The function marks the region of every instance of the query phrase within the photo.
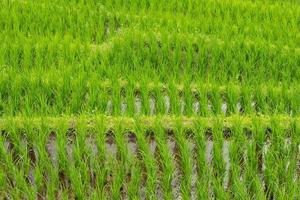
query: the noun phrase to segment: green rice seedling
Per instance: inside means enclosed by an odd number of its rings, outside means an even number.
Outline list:
[[[1,168],[0,171],[0,181],[1,185],[0,183],[0,188],[2,192],[1,191],[0,196],[3,198],[7,195],[5,194],[7,190],[8,192],[8,189],[6,181],[6,175],[4,171],[5,170]]]
[[[247,187],[248,192],[251,197],[256,198],[261,198],[265,199],[264,190],[262,182],[262,174],[263,168],[262,170],[263,162],[263,147],[265,140],[266,142],[265,127],[255,118],[253,118],[252,121],[252,141],[248,142],[247,145],[247,159],[245,173],[245,180]]]
[[[213,114],[221,114],[222,110],[221,111],[222,101],[221,95],[219,89],[219,88],[215,87],[217,88],[212,87],[210,93],[209,92],[212,106],[212,110]]]
[[[172,85],[169,86],[170,90],[169,94],[170,100],[170,106],[171,112],[172,114],[177,116],[181,114],[180,96],[181,91],[179,91],[177,87],[175,87],[177,86],[172,84]]]
[[[225,192],[223,186],[221,186],[219,182],[217,181],[219,180],[213,179],[212,182],[212,186],[214,193],[214,194],[216,198],[219,198],[223,197],[225,199],[229,199],[229,194]]]
[[[72,152],[74,142],[74,131],[75,130],[71,129],[68,130],[68,126],[65,121],[61,121],[56,131],[56,139],[55,148],[57,151],[58,166],[55,170],[55,174],[57,174],[57,178],[53,173],[53,177],[55,181],[57,181],[56,185],[53,189],[48,192],[52,192],[48,195],[50,196],[54,196],[57,190],[63,193],[65,193],[70,192],[71,188],[70,183],[70,176],[74,176],[71,178],[74,178],[74,183],[75,181],[75,176],[77,175],[74,168],[74,160]],[[58,184],[60,186],[57,188]]]
[[[156,140],[159,153],[159,164],[161,168],[160,180],[160,184],[161,186],[163,191],[164,199],[173,199],[172,188],[172,182],[173,172],[175,167],[172,160],[172,156],[171,153],[168,148],[167,143],[166,134],[161,124],[157,122],[156,121],[155,128],[155,138]]]
[[[283,107],[284,113],[289,113],[290,116],[294,116],[294,111],[292,105],[292,101],[294,101],[290,98],[291,96],[291,92],[292,94],[295,92],[293,92],[296,88],[295,86],[291,86],[292,90],[290,90],[286,87],[288,86],[282,86],[280,93],[282,100]]]
[[[9,122],[5,125],[9,134],[9,138],[14,147],[12,152],[7,152],[5,148],[3,137],[1,137],[2,142],[1,155],[3,159],[3,165],[4,163],[3,169],[5,169],[8,179],[11,179],[10,184],[8,187],[9,190],[7,191],[8,195],[14,198],[35,198],[36,194],[33,186],[28,184],[26,179],[28,174],[28,159],[27,155],[26,146],[22,142],[16,139],[20,139],[20,133],[13,122]]]
[[[0,49],[0,54],[1,52],[0,58],[0,62],[1,70],[3,70],[5,66],[5,53],[8,51],[6,50],[7,46],[6,43],[3,43],[2,47]]]
[[[128,150],[126,145],[126,141],[124,139],[124,131],[125,131],[121,124],[117,124],[116,127],[117,125],[115,132],[115,139],[118,150],[117,155],[118,168],[113,181],[112,186],[112,197],[115,199],[120,198],[122,194],[119,192],[126,190],[125,179],[128,172],[128,170],[131,166],[132,165],[132,161],[129,156],[128,154]]]
[[[21,191],[20,191],[17,189],[16,189],[20,183],[18,182],[22,181],[24,185],[25,184],[26,184],[25,180],[17,179],[17,177],[21,177],[22,179],[22,176],[16,168],[15,170],[15,165],[14,165],[12,156],[8,153],[6,152],[4,140],[3,139],[5,138],[1,137],[1,156],[3,159],[2,163],[1,164],[1,169],[6,170],[5,177],[6,179],[10,181],[10,184],[8,181],[7,184],[3,191],[4,195],[3,197],[7,196],[11,196],[16,198],[20,198],[21,196]],[[13,181],[15,182],[13,186],[12,180]]]
[[[27,69],[28,69],[33,65],[32,61],[33,61],[32,57],[33,59],[33,50],[32,46],[27,43],[25,43],[24,46],[22,60],[22,68]]]
[[[264,190],[260,177],[257,174],[257,170],[252,168],[252,166],[249,166],[248,162],[246,167],[245,174],[245,180],[247,187],[248,195],[252,198],[260,198],[265,199]],[[250,153],[248,151],[253,151],[253,146],[251,146],[247,148],[247,154],[249,157],[246,157],[250,160],[253,158],[249,156]],[[252,153],[254,152],[250,152]],[[251,156],[253,156],[252,154]]]
[[[10,178],[14,175],[9,175],[9,172],[4,170],[6,167],[11,167],[8,165],[12,165],[13,166],[12,162],[12,157],[11,152],[8,152],[9,146],[6,144],[7,140],[7,136],[6,136],[4,131],[3,131],[0,136],[1,147],[0,150],[2,161],[0,164],[1,168],[0,167],[1,171],[1,197],[3,197],[3,198],[9,195],[10,195],[9,190],[11,186],[10,187],[9,181],[12,179]],[[12,168],[8,168],[10,169]]]
[[[21,108],[21,103],[18,98],[18,94],[26,93],[25,92],[25,87],[26,86],[22,85],[22,80],[20,79],[18,79],[16,83],[12,86],[12,90],[10,91],[15,91],[10,94],[12,94],[8,100],[8,106],[9,114],[14,115],[18,114],[17,113]]]
[[[28,174],[30,166],[30,162],[28,154],[28,141],[27,136],[26,129],[25,130],[22,128],[14,127],[10,133],[11,133],[10,136],[11,140],[14,145],[16,155],[15,159],[16,164],[23,172],[25,177],[27,177],[26,175]]]
[[[38,159],[42,158],[46,159],[39,162],[44,162],[48,164],[52,164],[51,163],[46,152],[46,139],[48,134],[41,133],[41,126],[45,126],[42,124],[34,125],[29,121],[31,120],[26,120],[24,126],[25,142],[27,146],[27,155],[29,166],[27,177],[28,181],[28,184],[32,185],[34,188],[35,198],[37,198],[38,197],[40,192],[44,190],[45,192],[45,185],[43,181],[44,173],[45,173],[43,166],[43,164],[38,163]],[[40,149],[41,151],[40,153],[38,150],[38,146],[40,147],[43,145],[44,148]],[[35,140],[38,136],[40,140]],[[46,127],[43,127],[44,131]]]
[[[122,170],[122,167],[120,162],[115,162],[112,158],[108,163],[107,167],[109,168],[110,172],[110,176],[112,177],[111,190],[111,194],[110,198],[112,198],[117,199],[122,197],[123,185],[123,180],[125,176],[124,170]]]
[[[247,86],[243,86],[242,88],[241,86],[241,100],[242,114],[251,114],[255,112],[252,106],[254,102],[253,103],[252,91],[253,91],[251,87]]]
[[[85,110],[87,110],[89,114],[90,113],[95,113],[99,112],[100,109],[99,106],[100,103],[98,103],[99,94],[101,90],[100,91],[100,87],[96,87],[91,83],[96,82],[94,78],[90,78],[92,79],[89,81],[87,81],[87,86],[86,101],[86,105]]]
[[[262,173],[263,167],[263,149],[267,139],[267,131],[265,125],[260,123],[255,117],[253,120],[253,137],[255,145],[256,145],[255,150],[257,160],[256,164],[257,166],[257,170],[260,172],[258,173]]]
[[[197,187],[197,195],[199,199],[208,199],[210,195],[209,189],[210,179],[210,175],[212,175],[206,161],[205,151],[206,149],[206,140],[205,131],[206,127],[204,122],[197,120],[194,125],[195,137],[196,148],[197,154],[196,152],[197,158],[196,157],[197,163],[197,174],[198,178]]]
[[[258,88],[254,93],[255,104],[256,112],[264,114],[267,114],[268,112],[268,106],[266,102],[266,90],[265,90],[262,88]]]
[[[290,126],[289,126],[284,130],[286,134],[284,134],[285,138],[283,138],[285,143],[281,146],[278,145],[277,147],[279,150],[279,154],[281,154],[281,150],[283,155],[282,156],[283,158],[280,163],[281,170],[278,172],[279,183],[284,186],[284,190],[280,190],[278,194],[279,197],[280,195],[287,196],[291,196],[297,198],[297,186],[295,186],[295,182],[299,181],[299,177],[297,177],[297,166],[299,151],[298,141],[296,138],[298,137],[296,133],[297,127],[294,122],[291,122]],[[279,122],[278,120],[277,123]]]
[[[105,23],[107,16],[103,15],[105,16],[98,16],[98,21],[97,19],[98,23],[95,25],[97,26],[99,31],[96,31],[96,33],[94,33],[94,35],[96,43],[98,43],[98,44],[103,42],[105,39]]]
[[[138,149],[139,150],[138,154],[140,154],[145,170],[142,175],[146,177],[146,183],[145,181],[146,187],[146,197],[150,199],[155,199],[156,194],[155,194],[157,182],[157,167],[156,162],[154,157],[151,153],[149,147],[145,138],[146,130],[141,124],[140,125],[137,118],[137,121],[135,125],[134,132],[136,133]]]
[[[87,195],[90,190],[90,186],[91,178],[88,167],[89,163],[88,162],[88,152],[86,143],[87,133],[87,128],[85,124],[80,124],[83,122],[78,122],[75,132],[75,137],[74,146],[71,146],[72,150],[71,154],[72,156],[69,174],[68,174],[70,179],[71,189],[74,193],[75,197],[79,198],[83,198]]]
[[[167,114],[168,111],[166,110],[168,109],[167,104],[166,95],[167,97],[167,88],[163,88],[158,85],[155,85],[153,92],[155,101],[155,111],[157,115],[162,115]]]
[[[108,102],[111,102],[111,90],[104,82],[102,86],[101,84],[99,87],[100,90],[98,94],[97,102],[99,106],[99,112],[104,114],[107,115],[111,115],[112,113],[112,102],[111,104]]]
[[[192,170],[191,151],[191,150],[186,138],[186,133],[183,129],[181,122],[182,121],[178,121],[176,124],[175,137],[179,152],[180,166],[182,174],[182,177],[180,185],[181,189],[182,198],[185,199],[190,199],[191,197],[191,188]]]
[[[34,130],[32,130],[33,134],[29,134],[30,138],[30,142],[31,141],[35,151],[34,160],[34,166],[33,171],[35,186],[36,184],[37,195],[46,196],[46,192],[48,189],[48,187],[50,191],[50,180],[51,172],[55,166],[53,162],[54,158],[50,156],[54,152],[47,152],[51,147],[49,148],[48,142],[51,131],[49,126],[47,124],[43,123],[36,127],[30,127],[30,125],[27,129],[29,132],[31,128]],[[48,183],[46,179],[45,181],[45,176],[50,178],[48,179],[49,183]]]
[[[229,188],[231,192],[231,198],[236,199],[250,199],[250,197],[247,191],[246,183],[244,180],[245,167],[246,163],[245,156],[248,142],[246,133],[243,129],[244,127],[242,126],[239,118],[238,118],[233,122],[232,133],[232,139],[229,141],[231,142],[230,149],[230,169]],[[241,182],[241,178],[242,176],[243,180]]]
[[[207,87],[203,86],[199,86],[200,88],[199,87],[200,99],[200,115],[203,116],[209,116],[210,112],[211,112],[209,108],[209,106],[208,91]]]
[[[185,107],[183,115],[185,115],[189,117],[191,116],[195,116],[197,112],[196,109],[195,104],[196,106],[196,101],[197,101],[195,89],[192,87],[194,86],[190,86],[187,84],[184,85],[183,94],[183,100],[185,103]]]
[[[292,188],[293,189],[291,192],[299,191],[299,185],[298,185],[300,178],[299,173],[300,175],[299,163],[299,159],[300,155],[299,154],[299,150],[300,138],[298,132],[299,134],[300,127],[299,122],[298,120],[294,120],[291,125],[292,127],[292,138],[291,136],[292,143],[292,147],[295,154],[296,159],[295,160],[296,165],[294,165],[296,168],[295,176],[296,180],[293,182],[296,184],[290,185]],[[294,193],[298,198],[299,194],[296,193]],[[292,186],[295,186],[294,189]]]
[[[267,97],[266,98],[266,102],[268,105],[269,109],[268,113],[273,114],[282,113],[282,112],[284,109],[284,103],[282,102],[282,98],[280,92],[281,94],[280,88],[270,88],[268,91]]]
[[[228,115],[231,114],[235,113],[239,113],[240,110],[238,110],[238,105],[240,98],[239,88],[234,85],[229,84],[226,89],[226,92],[225,97],[228,107]]]
[[[140,164],[137,160],[132,166],[130,169],[130,175],[131,173],[130,182],[129,182],[127,187],[128,193],[128,197],[131,199],[139,199],[140,197],[140,187],[142,179],[141,175],[142,171]]]
[[[69,79],[66,79],[64,78],[58,87],[54,89],[54,94],[55,100],[57,107],[58,113],[61,114],[66,113],[70,113],[70,103],[72,94],[70,88],[71,88],[71,84]]]
[[[105,142],[106,130],[103,118],[98,118],[96,119],[95,120],[95,142],[97,149],[97,155],[95,161],[95,169],[94,167],[95,173],[95,187],[96,197],[103,198],[105,198],[105,189],[106,173],[107,173],[105,169],[105,156],[106,152],[105,147]]]
[[[290,108],[285,112],[288,112],[289,111],[292,116],[298,116],[299,114],[300,109],[299,92],[300,90],[298,86],[295,86],[293,89],[289,90],[283,88],[282,92],[284,93],[282,95],[284,99],[285,97],[285,101],[289,102],[287,108]]]
[[[221,121],[216,122],[213,127],[213,131],[212,135],[213,139],[213,156],[212,160],[213,174],[212,186],[215,197],[218,198],[222,196],[224,196],[228,198],[228,194],[225,190],[224,181],[225,175],[226,165],[225,161],[223,157],[223,151],[224,139],[222,121],[221,119],[217,119]]]
[[[46,192],[45,196],[48,198],[55,198],[57,194],[62,188],[61,182],[60,181],[62,177],[63,173],[60,171],[59,166],[59,159],[57,147],[58,145],[56,138],[58,138],[55,134],[59,133],[57,131],[58,129],[55,130],[50,130],[53,132],[49,132],[47,136],[49,136],[46,147],[48,156],[49,156],[49,160],[51,160],[51,164],[47,164],[46,159],[45,161],[41,160],[45,166],[46,175],[47,179],[45,181],[46,188]]]
[[[112,114],[113,116],[117,116],[121,114],[121,96],[123,95],[122,92],[123,92],[121,87],[119,83],[114,83],[112,86]]]
[[[131,84],[127,85],[125,90],[126,92],[126,98],[123,100],[125,101],[127,106],[126,107],[126,115],[129,116],[135,116],[133,115],[138,114],[136,109],[137,109],[135,103],[136,103],[137,93],[135,87],[135,85],[134,84]]]
[[[280,124],[275,120],[277,119],[272,119],[271,129],[272,133],[270,137],[271,144],[265,156],[265,163],[266,169],[265,167],[264,175],[266,191],[267,198],[271,198],[274,196],[279,196],[280,192],[285,190],[285,185],[281,184],[287,181],[281,181],[287,177],[291,180],[293,179],[293,173],[288,174],[290,170],[286,171],[289,158],[286,151],[287,149],[284,148],[287,137],[286,132]]]
[[[83,198],[84,196],[84,181],[81,173],[78,173],[78,170],[74,164],[73,162],[72,164],[68,166],[68,177],[70,180],[70,189],[67,191],[63,191],[66,192],[66,195],[77,198]]]

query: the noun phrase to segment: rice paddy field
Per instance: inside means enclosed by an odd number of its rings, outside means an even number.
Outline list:
[[[300,199],[300,1],[294,0],[124,0],[0,0],[0,199],[46,199],[150,199],[248,199],[271,200]]]

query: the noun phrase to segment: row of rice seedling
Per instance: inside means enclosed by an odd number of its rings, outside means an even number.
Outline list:
[[[169,9],[163,10],[163,6],[159,6],[159,2],[152,2],[154,7],[150,7],[143,5],[134,5],[134,2],[121,2],[116,5],[113,1],[109,1],[105,6],[109,6],[108,4],[113,4],[112,9],[126,11],[126,17],[129,9],[136,15],[136,18],[140,21],[144,19],[147,21],[142,22],[143,27],[151,27],[152,23],[156,29],[166,28],[170,31],[175,32],[179,32],[215,34],[222,38],[227,39],[237,38],[241,39],[241,37],[258,38],[284,45],[299,46],[293,42],[297,37],[297,21],[296,16],[299,11],[299,7],[296,4],[293,8],[289,5],[285,6],[281,4],[277,4],[272,6],[268,4],[247,2],[231,1],[215,1],[195,2],[191,4],[193,10],[187,10],[183,13],[176,10]],[[275,21],[281,21],[280,27],[276,25],[280,23],[272,23]],[[170,3],[163,2],[163,4],[170,6]],[[143,14],[143,19],[138,17]]]
[[[244,8],[248,5],[248,9],[243,11],[248,12],[253,10],[251,9],[257,9],[257,13],[258,13],[261,14],[260,12],[265,13],[272,11],[276,14],[278,14],[281,12],[277,10],[280,6],[284,9],[291,10],[298,8],[294,8],[290,5],[296,5],[298,4],[292,1],[276,2],[271,3],[270,1],[241,1],[237,0],[215,1],[196,1],[192,0],[184,2],[180,1],[162,2],[153,0],[147,2],[119,0],[112,1],[104,1],[102,2],[105,6],[116,9],[125,8],[129,10],[138,12],[140,10],[144,11],[145,10],[154,12],[155,8],[159,12],[171,12],[175,14],[180,13],[187,15],[197,16],[202,13],[197,11],[197,9],[205,9],[203,8],[210,9],[219,10],[220,15],[221,14],[229,12],[232,15],[236,14],[235,11],[242,11],[237,9],[236,7],[240,8]],[[232,7],[228,6],[232,3]],[[256,13],[253,13],[254,16]],[[265,11],[263,12],[263,8]]]
[[[92,126],[78,121],[73,129],[63,119],[53,126],[46,121],[35,122],[25,118],[22,125],[16,121],[6,120],[1,123],[1,168],[1,198],[26,198],[33,199],[45,197],[50,198],[88,198],[92,199],[103,198],[124,199],[128,198],[149,199],[171,199],[175,198],[192,199],[207,198],[242,199],[255,198],[272,199],[299,198],[299,121],[293,120],[288,125],[278,118],[271,118],[267,124],[262,123],[258,118],[250,118],[250,123],[246,125],[242,122],[243,118],[234,118],[229,129],[225,127],[221,118],[217,118],[212,125],[208,125],[206,120],[195,121],[187,128],[181,120],[173,120],[174,128],[165,129],[163,122],[155,119],[151,127],[136,118],[132,121],[132,126],[128,129],[126,121],[118,120],[110,129],[104,118],[97,118]],[[196,171],[192,169],[194,162]],[[174,140],[174,146],[170,145]]]
[[[121,81],[122,80],[112,83],[109,81],[97,81],[97,78],[79,77],[70,80],[62,75],[61,79],[57,79],[57,74],[53,74],[53,78],[47,78],[43,80],[33,77],[27,78],[15,76],[14,80],[9,78],[0,82],[0,103],[1,107],[0,111],[2,116],[14,116],[18,115],[35,116],[57,116],[55,115],[103,114],[116,116],[121,115],[127,116],[144,115],[208,116],[222,114],[226,115],[237,114],[247,115],[252,114],[261,114],[268,115],[284,114],[294,116],[298,116],[300,108],[300,102],[299,93],[300,89],[298,85],[282,86],[265,85],[249,86],[245,85],[241,86],[237,86],[232,83],[223,86],[206,84],[200,82],[190,85],[189,83],[164,85],[166,84],[152,82],[140,83]]]
[[[42,36],[51,36],[55,35],[61,37],[68,35],[73,39],[81,40],[83,42],[87,42],[100,44],[111,35],[113,35],[123,22],[124,19],[118,18],[99,6],[93,9],[88,6],[81,6],[80,9],[75,6],[62,7],[57,4],[38,4],[31,2],[25,3],[21,1],[5,3],[1,9],[1,27],[3,32],[7,31],[11,36],[23,32],[27,37]]]
[[[297,18],[299,7],[284,6],[280,4],[274,6],[264,5],[260,3],[241,3],[236,1],[220,2],[209,1],[206,3],[201,1],[199,6],[192,4],[196,15],[189,11],[190,15],[184,15],[179,13],[178,16],[169,11],[158,11],[161,7],[158,3],[152,2],[159,7],[142,12],[144,5],[135,6],[125,2],[116,4],[112,1],[110,3],[121,6],[110,8],[108,3],[92,5],[85,4],[79,5],[60,5],[60,3],[45,3],[39,4],[28,2],[26,3],[17,1],[13,3],[4,3],[1,13],[1,18],[0,25],[3,29],[13,33],[22,32],[29,36],[40,35],[45,36],[56,34],[61,36],[68,34],[75,38],[87,42],[100,44],[110,35],[125,27],[130,26],[132,30],[136,29],[148,31],[157,30],[166,30],[170,32],[202,34],[214,35],[225,40],[247,38],[251,40],[262,40],[279,45],[284,46],[299,47],[299,43],[294,41],[298,39]]]
[[[112,80],[122,78],[126,80],[156,80],[162,82],[180,81],[193,82],[201,80],[207,82],[227,83],[229,81],[240,82],[250,84],[270,82],[274,84],[280,82],[287,83],[298,82],[300,74],[298,67],[299,63],[299,52],[297,49],[287,48],[270,47],[263,43],[252,43],[245,41],[226,42],[206,37],[197,37],[181,35],[171,35],[164,31],[162,35],[153,33],[145,33],[138,31],[130,31],[130,29],[113,38],[108,43],[98,46],[82,43],[78,40],[74,41],[67,37],[61,41],[59,37],[38,39],[24,37],[21,35],[14,37],[7,36],[3,38],[3,45],[1,49],[0,65],[8,69],[7,73],[16,72],[22,72],[21,75],[42,77],[49,73],[49,70],[55,70],[54,73],[62,73],[63,75],[71,77],[79,74],[83,76],[98,76],[99,79],[110,79]]]
[[[224,116],[219,115],[215,116],[208,116],[204,117],[198,116],[193,117],[179,116],[170,116],[166,115],[160,116],[137,116],[133,117],[121,116],[93,115],[83,115],[77,116],[53,116],[55,117],[47,116],[12,116],[2,117],[0,121],[0,127],[4,129],[7,122],[11,122],[18,127],[24,128],[28,119],[33,125],[36,124],[37,126],[43,122],[51,127],[56,127],[61,124],[65,124],[65,126],[72,128],[78,123],[81,124],[87,124],[88,127],[93,127],[96,125],[94,123],[98,121],[105,121],[105,125],[106,129],[112,129],[121,121],[126,124],[123,126],[129,129],[129,131],[133,129],[136,123],[136,119],[141,124],[145,125],[146,127],[153,128],[156,122],[160,122],[161,126],[166,129],[174,129],[176,126],[176,122],[181,121],[184,129],[188,129],[192,127],[192,125],[197,123],[204,124],[206,128],[211,128],[215,124],[219,122],[219,126],[223,124],[224,127],[231,128],[233,123],[238,120],[241,126],[246,127],[252,127],[252,123],[254,120],[259,121],[263,126],[267,127],[272,125],[271,122],[275,120],[279,122],[282,127],[287,128],[294,123],[298,123],[300,117],[296,117],[285,115],[257,115],[244,115],[244,116],[237,114],[236,115]]]
[[[253,1],[245,1],[233,0],[229,0],[224,2],[224,3],[231,2],[235,4],[240,4],[253,5],[257,4],[258,5],[262,5],[266,6],[268,5],[272,7],[272,6],[277,5],[287,6],[296,5],[297,1],[293,0],[282,1],[280,0],[269,0],[263,1],[259,0]],[[62,5],[72,5],[74,4],[78,6],[85,5],[97,5],[102,4],[113,4],[113,2],[107,1],[102,1],[100,2],[96,0],[76,0],[64,1],[55,0],[50,2]],[[176,6],[177,4],[182,5],[186,4],[195,3],[196,6],[201,6],[201,0],[200,2],[196,1],[189,1],[189,3],[183,2],[178,2],[174,1],[169,5],[165,2],[154,1],[150,1],[141,3],[132,1],[130,3],[138,5],[148,6],[149,9],[149,4],[154,4],[163,5],[164,9],[167,9],[175,11],[174,12],[178,11],[173,9],[172,5],[173,6]],[[49,3],[49,0],[38,0],[37,3]],[[120,0],[121,6],[125,6],[123,4],[127,2],[125,1],[121,1]],[[119,6],[120,8],[120,5],[114,5],[112,7],[116,8]],[[24,2],[28,3],[27,1]],[[137,7],[132,6],[135,8]],[[221,1],[216,1],[219,2]],[[187,7],[182,7],[185,8]]]

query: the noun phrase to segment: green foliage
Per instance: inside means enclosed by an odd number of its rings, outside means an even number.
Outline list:
[[[300,64],[299,3],[295,0],[196,0],[171,0],[167,1],[149,0],[51,0],[2,0],[0,6],[0,199],[209,199],[299,199],[299,166]]]

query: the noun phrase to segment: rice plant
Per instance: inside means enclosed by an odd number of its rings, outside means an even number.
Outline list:
[[[107,0],[100,1],[88,0],[51,1],[47,0],[2,0],[0,7],[0,199],[300,199],[300,156],[299,152],[300,110],[300,63],[299,2],[292,0],[281,1],[277,0],[215,0],[171,0],[167,1]]]

